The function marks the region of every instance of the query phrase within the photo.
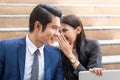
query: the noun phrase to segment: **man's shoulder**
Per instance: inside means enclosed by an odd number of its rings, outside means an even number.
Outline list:
[[[57,54],[61,52],[59,48],[53,46],[45,45],[45,50],[46,50],[52,54]]]
[[[45,47],[48,51],[48,49],[51,50],[60,51],[59,48],[52,46],[46,45],[45,43]]]
[[[1,40],[0,43],[1,43],[5,45],[15,45],[19,43],[20,42],[25,40],[25,37],[21,37],[23,38],[13,38]]]

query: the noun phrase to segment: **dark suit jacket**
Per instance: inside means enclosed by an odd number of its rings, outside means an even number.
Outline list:
[[[25,63],[26,47],[26,41],[25,36],[24,38],[20,38],[14,39],[4,40],[0,41],[0,80],[23,80],[24,76]],[[45,45],[44,51],[45,55],[44,53],[45,58],[44,62],[45,66],[45,80],[63,80],[64,76],[63,78],[62,66],[61,57],[59,49]]]
[[[65,56],[66,55],[62,55],[63,63],[63,68],[66,79],[67,80],[78,80],[78,75],[79,71],[85,71],[90,69],[91,68],[98,67],[102,67],[102,65],[101,61],[102,55],[101,50],[99,44],[97,40],[92,40],[84,39],[82,42],[81,47],[79,48],[81,52],[80,54],[79,52],[79,57],[78,55],[80,63],[76,70],[74,70],[70,62]]]

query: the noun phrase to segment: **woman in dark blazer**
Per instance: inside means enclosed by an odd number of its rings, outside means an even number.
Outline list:
[[[58,37],[58,42],[63,53],[62,56],[63,63],[63,67],[64,73],[66,80],[78,80],[78,75],[79,71],[85,71],[89,70],[89,71],[93,72],[98,75],[102,75],[102,67],[101,69],[102,65],[101,60],[102,55],[99,44],[97,40],[91,40],[86,38],[83,27],[81,20],[77,16],[73,15],[66,15],[68,16],[63,16],[61,20],[60,35]]]

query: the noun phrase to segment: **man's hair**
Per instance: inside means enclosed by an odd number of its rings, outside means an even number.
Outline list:
[[[52,20],[52,15],[58,16],[60,18],[62,16],[62,12],[54,6],[46,4],[38,4],[33,10],[30,15],[29,24],[29,32],[33,32],[34,28],[34,25],[36,21],[39,21],[42,25],[42,31],[44,31],[48,23],[50,23]]]

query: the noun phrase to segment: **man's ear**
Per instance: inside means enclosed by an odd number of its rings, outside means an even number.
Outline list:
[[[41,30],[42,32],[42,27],[41,23],[38,21],[36,21],[34,25],[34,29],[38,31],[40,31]]]
[[[76,29],[77,34],[79,34],[81,31],[81,27],[79,25]]]

